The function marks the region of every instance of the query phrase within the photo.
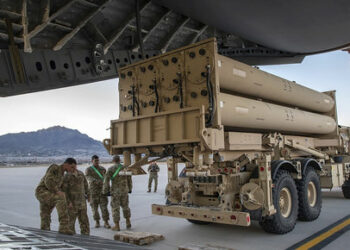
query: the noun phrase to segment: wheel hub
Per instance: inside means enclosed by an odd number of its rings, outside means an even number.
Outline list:
[[[279,204],[281,215],[286,218],[290,215],[292,208],[292,201],[291,194],[288,188],[285,187],[281,189],[280,193]]]
[[[314,207],[316,205],[317,195],[315,184],[311,181],[308,184],[307,194],[308,196],[308,202],[310,206],[310,207]]]

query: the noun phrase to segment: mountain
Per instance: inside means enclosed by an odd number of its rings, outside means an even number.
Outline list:
[[[74,157],[79,156],[90,156],[94,154],[102,156],[107,156],[108,154],[101,142],[97,141],[85,134],[83,134],[77,130],[67,128],[58,126],[48,128],[32,132],[13,133],[0,136],[0,156],[17,157],[35,156],[40,157],[47,157],[70,156]]]

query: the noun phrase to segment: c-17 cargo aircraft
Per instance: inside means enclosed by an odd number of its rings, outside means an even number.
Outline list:
[[[168,52],[212,37],[216,37],[217,52],[228,65],[231,58],[250,65],[261,65],[301,63],[305,56],[341,49],[350,50],[350,2],[345,0],[333,1],[329,0],[307,1],[296,0],[292,2],[273,0],[260,1],[256,0],[210,0],[63,0],[0,0],[0,96],[4,97],[83,84],[117,78],[119,69],[135,62]],[[89,249],[115,249],[117,243],[94,237],[64,236],[51,232],[0,224],[0,231],[18,245],[21,239],[27,247],[29,239],[34,240],[33,246],[54,244],[59,250],[71,243]],[[310,142],[315,140],[321,148],[327,146],[340,138],[348,143],[348,136],[341,137],[338,131],[349,132],[348,127],[338,127],[336,121],[336,112],[331,112],[330,117],[309,113],[309,124],[304,119],[295,124],[293,114],[302,111],[289,109],[275,105],[276,115],[273,125],[278,127],[264,127],[270,129],[283,129],[276,120],[284,118],[283,114],[292,117],[294,124],[292,132],[298,133],[319,133],[321,137],[310,138]],[[277,156],[289,157],[290,152],[301,151],[319,158],[328,158],[338,149],[325,153],[317,148],[310,149],[310,145],[304,146],[295,143],[296,137],[292,140],[284,142],[285,149],[281,150],[273,144]],[[284,197],[278,208],[286,208],[285,213],[279,213],[286,218],[291,211],[292,203],[294,220],[281,230],[274,225],[265,223],[264,230],[276,233],[286,233],[294,228],[298,207],[291,200],[286,189],[282,188]],[[226,213],[227,218],[215,213],[211,219],[232,224],[250,225],[250,216],[245,212]],[[335,180],[341,187],[340,178],[349,177],[349,163],[346,163],[346,175],[334,175],[333,166],[336,165],[339,174],[342,164],[330,164],[325,167],[327,184],[332,185]],[[318,217],[321,207],[315,194],[317,188],[309,180],[308,192],[301,188],[303,197],[318,210],[316,215],[308,221]],[[126,120],[138,119],[134,110],[135,98],[121,98],[123,106],[122,115],[128,116]],[[259,191],[257,198],[263,197],[257,185],[241,182],[249,185],[240,192],[249,198],[244,205],[255,211],[261,206],[251,201],[250,190],[252,186]],[[322,141],[322,135],[332,131],[322,131],[316,117],[329,119],[322,122],[326,125],[332,125],[337,131],[331,139]],[[223,169],[223,173],[217,174],[220,178],[198,178],[200,185],[205,184],[212,188],[228,170],[233,170],[233,165]],[[239,169],[246,166],[249,158],[239,157],[234,166],[242,177],[249,176]],[[164,215],[163,210],[172,213],[171,208],[161,205],[153,205],[153,214]],[[183,106],[180,100],[163,104],[178,113],[178,101],[182,110]],[[206,80],[196,81],[210,89],[209,69],[206,74],[200,76]],[[215,99],[204,97],[213,95],[204,91],[201,97],[204,104],[213,104]],[[264,174],[270,171],[267,157],[259,171]],[[230,81],[221,81],[220,85],[231,91],[235,85]],[[123,138],[132,139],[139,143],[139,133],[129,133]],[[222,124],[235,127],[237,119],[225,119]],[[323,98],[326,105],[335,110],[334,99]],[[283,102],[286,98],[281,101],[278,92],[272,92],[272,101]],[[264,137],[269,144],[282,140],[271,137]],[[118,245],[118,249],[132,249],[136,247],[124,244]],[[222,94],[229,100],[245,100],[238,97]],[[177,217],[195,216],[195,213],[182,214],[182,209]],[[271,201],[268,205],[270,215],[275,213]],[[217,124],[203,124],[211,129],[218,129]],[[193,156],[197,163],[204,161],[194,149],[198,158]],[[297,175],[292,176],[302,179],[300,162]],[[262,144],[254,143],[249,146],[265,149]],[[142,106],[146,112],[154,113],[153,108]],[[299,96],[299,100],[307,100],[308,105],[313,99]],[[233,74],[230,66],[222,75]],[[253,129],[262,129],[257,122],[253,122]],[[228,199],[221,207],[234,205]],[[256,100],[244,99],[255,107]],[[165,147],[170,154],[174,154],[173,147]],[[349,189],[347,185],[343,195],[348,198]],[[245,113],[247,109],[237,107],[236,111]],[[303,169],[307,169],[308,165],[304,164],[315,161],[303,161]],[[198,86],[195,86],[193,101],[197,96]],[[123,80],[123,70],[132,73],[126,66],[120,73]],[[47,242],[47,238],[56,239],[61,242]],[[316,105],[315,112],[322,112],[320,105]],[[210,200],[214,205],[219,199],[215,197]],[[317,97],[325,94],[310,91]],[[131,145],[115,145],[122,149]],[[255,135],[256,141],[261,141],[259,135]],[[113,140],[105,140],[109,143],[113,147]],[[300,93],[306,92],[304,88],[300,87]],[[120,85],[127,86],[124,79]],[[294,104],[286,102],[286,105],[300,106]],[[168,89],[168,94],[177,89]],[[235,131],[231,131],[231,136],[236,136]],[[206,139],[211,134],[203,133]],[[193,170],[186,175],[196,174]],[[249,71],[259,74],[256,69]],[[271,177],[263,183],[271,182]],[[210,56],[217,56],[215,47],[215,52]],[[266,82],[274,84],[269,78]],[[194,110],[198,102],[194,101]],[[315,109],[307,105],[306,109]],[[181,122],[185,119],[173,119]],[[163,133],[167,129],[158,129]],[[213,189],[207,189],[211,192],[217,192]],[[268,88],[264,93],[270,94]],[[131,96],[135,93],[132,88]],[[263,96],[269,100],[270,96]],[[178,174],[171,174],[177,178]]]
[[[330,0],[308,1],[297,0],[292,2],[273,0],[264,1],[224,0],[109,0],[0,0],[0,96],[3,97],[89,83],[118,77],[118,69],[123,66],[211,37],[217,37],[218,53],[251,65],[259,65],[300,63],[305,56],[340,49],[347,49],[350,43],[350,17],[350,2],[345,0],[334,1]]]

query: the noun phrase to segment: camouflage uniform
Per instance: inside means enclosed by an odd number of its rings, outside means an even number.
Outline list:
[[[56,207],[58,215],[59,225],[59,232],[65,232],[69,231],[69,219],[68,215],[66,199],[64,195],[63,196],[58,194],[58,191],[61,191],[64,172],[62,165],[52,164],[47,170],[36,189],[35,196],[40,201],[41,230],[50,230],[51,216],[52,211]]]
[[[89,194],[88,184],[83,172],[78,170],[74,173],[68,173],[64,176],[63,183],[63,188],[66,194],[67,203],[72,205],[73,207],[69,210],[70,228],[75,234],[75,224],[77,217],[80,225],[81,234],[88,235],[90,234],[89,220],[87,214],[87,209],[86,198]]]
[[[111,192],[112,199],[111,203],[113,218],[115,224],[119,223],[120,217],[120,207],[122,207],[123,211],[124,218],[129,219],[131,215],[129,204],[128,194],[132,189],[132,181],[131,176],[124,175],[120,175],[120,173],[113,178],[114,174],[119,167],[120,166],[116,164],[109,168],[105,176],[103,191],[104,193]],[[113,183],[110,190],[110,180]],[[120,169],[123,170],[124,166]]]
[[[148,192],[152,191],[151,190],[152,182],[154,179],[154,192],[158,191],[157,190],[158,180],[158,172],[160,171],[159,166],[155,163],[153,163],[149,165],[148,169],[149,175],[148,188]]]
[[[100,204],[101,214],[102,212],[102,217],[105,222],[109,220],[109,214],[107,206],[108,204],[108,197],[102,194],[103,183],[103,179],[101,179],[99,175],[95,172],[91,165],[90,167],[86,168],[86,172],[85,174],[87,179],[89,183],[90,199],[90,203],[93,213],[93,217],[95,221],[99,221],[100,220],[100,216],[98,211],[98,207]],[[95,168],[100,172],[102,176],[104,176],[106,172],[106,171],[105,167],[99,166]]]

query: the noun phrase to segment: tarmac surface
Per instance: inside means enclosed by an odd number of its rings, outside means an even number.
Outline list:
[[[148,175],[133,176],[133,191],[130,197],[132,231],[160,233],[165,236],[165,240],[154,243],[148,247],[152,249],[176,249],[182,245],[192,244],[203,245],[208,244],[237,249],[285,249],[303,240],[350,214],[350,200],[344,199],[341,190],[323,191],[323,207],[320,217],[314,222],[304,222],[298,221],[294,230],[286,235],[276,235],[265,233],[256,221],[249,227],[242,227],[218,224],[200,225],[194,225],[183,219],[151,215],[151,204],[165,204],[164,192],[167,181],[167,174],[165,163],[161,168],[157,193],[147,193]],[[0,168],[0,222],[11,225],[40,228],[39,204],[34,195],[34,190],[48,167],[14,167],[12,168]],[[350,231],[345,231],[337,238],[328,243],[323,249],[348,249],[350,241]],[[114,232],[104,228],[95,229],[90,206],[88,210],[90,220],[91,234],[113,240]],[[57,230],[58,226],[57,215],[55,209],[52,215],[52,230]],[[125,231],[125,221],[121,220],[121,229]],[[85,166],[79,166],[79,170],[85,170]],[[79,233],[78,223],[76,227]]]

